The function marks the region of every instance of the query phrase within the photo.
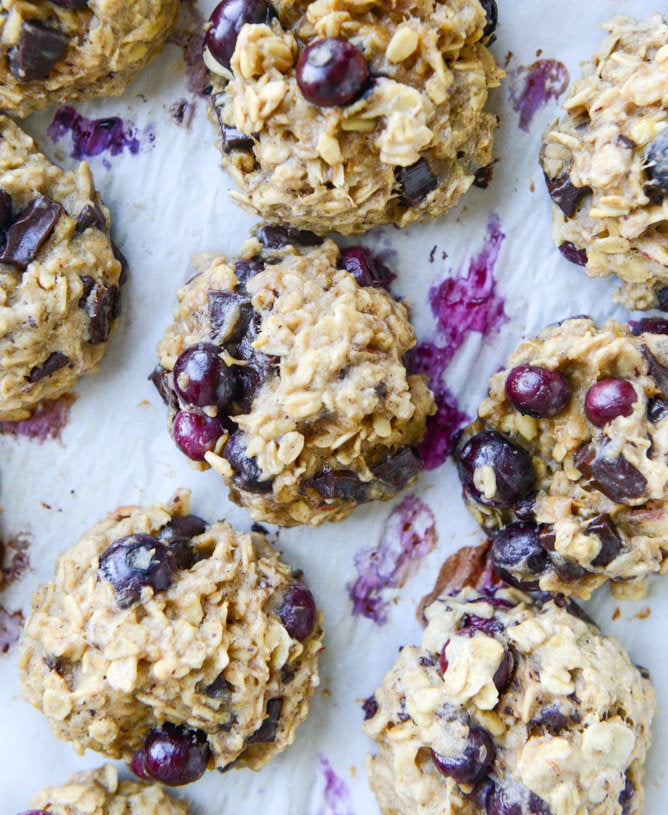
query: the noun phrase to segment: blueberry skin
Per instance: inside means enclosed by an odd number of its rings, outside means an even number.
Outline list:
[[[114,541],[102,554],[99,560],[100,576],[113,584],[118,604],[122,608],[127,608],[140,599],[142,588],[150,586],[156,592],[165,590],[171,584],[175,571],[173,557],[168,547],[151,536],[143,533],[136,533]]]

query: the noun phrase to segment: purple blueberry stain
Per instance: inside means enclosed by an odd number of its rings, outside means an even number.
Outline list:
[[[510,103],[519,117],[519,128],[527,133],[534,118],[540,109],[553,100],[557,100],[565,91],[569,82],[569,74],[565,64],[553,59],[541,59],[527,66],[520,66],[512,72],[509,88]]]
[[[155,140],[155,125],[151,122],[142,129],[131,121],[115,116],[97,119],[89,119],[69,106],[61,106],[56,112],[47,132],[54,144],[69,136],[71,143],[70,156],[78,160],[103,155],[116,156],[126,152],[134,156],[153,147]]]
[[[389,617],[389,599],[384,596],[385,590],[401,588],[416,571],[422,559],[434,549],[438,538],[434,513],[422,499],[415,495],[409,495],[394,507],[386,519],[378,544],[374,547],[360,550],[354,557],[354,564],[357,571],[357,578],[347,586],[354,616],[364,616],[379,625],[386,623]]]
[[[318,762],[320,769],[323,773],[325,785],[323,795],[325,807],[320,810],[321,815],[355,815],[352,805],[349,787],[346,783],[340,776],[336,774],[329,761],[323,754],[318,754]]]
[[[167,40],[181,49],[186,70],[187,86],[189,93],[195,97],[206,98],[207,91],[210,87],[210,76],[202,58],[205,19],[194,0],[183,0],[181,4],[182,13],[180,22],[175,30]]]
[[[41,443],[47,440],[61,441],[62,433],[69,420],[71,408],[76,398],[74,394],[66,394],[54,400],[43,400],[28,419],[15,422],[5,421],[0,423],[0,435],[7,435],[16,438],[22,437]]]
[[[501,230],[499,217],[494,213],[490,216],[483,246],[470,260],[467,267],[463,267],[431,288],[428,297],[431,310],[437,322],[435,341],[421,341],[410,355],[416,372],[426,374],[437,405],[437,414],[428,418],[426,435],[418,450],[427,471],[442,465],[453,448],[453,438],[459,428],[470,419],[459,408],[455,396],[444,382],[445,371],[470,334],[478,333],[485,337],[495,333],[508,321],[502,297],[497,293],[494,273],[505,235]]]
[[[24,618],[22,612],[19,610],[13,612],[6,609],[4,606],[0,605],[0,654],[5,654],[9,649],[19,638],[23,626]]]

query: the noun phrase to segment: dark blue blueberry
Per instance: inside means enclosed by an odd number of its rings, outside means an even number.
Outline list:
[[[268,23],[275,13],[271,5],[263,0],[224,0],[216,6],[209,19],[209,26],[204,37],[204,47],[208,49],[212,57],[226,68],[230,69],[230,62],[235,49],[239,32],[244,24],[251,24]]]
[[[496,570],[505,581],[516,587],[530,590],[538,587],[538,579],[549,567],[549,557],[540,540],[540,530],[536,524],[530,523],[517,522],[508,525],[496,533],[493,539],[492,550],[492,561]]]
[[[451,778],[459,784],[474,785],[486,777],[493,763],[495,756],[495,747],[491,735],[481,727],[470,727],[469,736],[462,755],[456,757],[444,756],[437,753],[432,749],[431,753],[434,764],[443,775]]]
[[[340,37],[330,37],[312,42],[301,54],[296,67],[296,77],[298,86],[305,99],[312,104],[321,107],[332,107],[346,105],[355,100],[363,90],[369,78],[369,67],[363,54],[349,41]]]
[[[285,593],[278,611],[279,618],[290,636],[295,639],[302,641],[308,638],[314,630],[316,622],[316,606],[312,593],[301,581],[290,584]]]
[[[472,436],[456,454],[459,475],[465,489],[477,502],[494,507],[509,507],[527,495],[533,489],[535,478],[530,455],[523,449],[495,431],[487,430]],[[489,467],[493,470],[495,478],[495,488],[493,496],[485,496],[475,484],[475,474],[481,467]]]
[[[144,773],[152,779],[166,786],[181,786],[197,780],[205,773],[210,755],[210,750],[206,736],[202,731],[189,729],[166,722],[162,727],[149,731],[145,738],[142,750]]]
[[[542,418],[554,416],[563,410],[571,399],[571,388],[569,382],[562,373],[539,366],[529,365],[520,365],[511,369],[507,377],[505,385],[505,393],[514,406],[523,414]]]
[[[150,535],[141,533],[136,533],[114,541],[101,555],[99,561],[101,576],[113,585],[118,603],[121,608],[126,608],[139,600],[143,587],[150,587],[156,592],[164,590],[171,584],[174,572],[173,558],[169,548]]]

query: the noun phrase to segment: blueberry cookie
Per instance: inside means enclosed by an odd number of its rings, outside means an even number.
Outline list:
[[[632,327],[609,320],[600,330],[589,318],[575,318],[545,329],[538,337],[522,343],[509,359],[507,367],[490,378],[489,395],[479,406],[478,419],[464,430],[455,453],[467,505],[480,524],[494,535],[492,552],[495,566],[506,580],[521,588],[553,591],[583,597],[609,578],[618,596],[642,589],[641,578],[663,570],[668,556],[668,320],[642,320]]]
[[[108,764],[99,769],[75,774],[61,787],[49,787],[33,798],[29,805],[33,808],[22,815],[187,815],[188,807],[186,803],[177,801],[167,795],[158,784],[147,784],[130,781],[119,781],[115,767]]]
[[[33,141],[8,118],[0,115],[0,420],[25,419],[42,399],[58,397],[71,388],[82,374],[93,371],[104,355],[109,334],[120,309],[119,285],[122,277],[122,258],[109,238],[109,214],[97,195],[89,168],[84,162],[71,172],[59,169],[38,151]]]
[[[173,787],[197,780],[207,768],[221,770],[233,765],[257,769],[292,743],[318,681],[317,661],[322,639],[321,619],[309,590],[260,533],[242,534],[223,522],[210,525],[189,513],[189,494],[183,490],[169,505],[157,505],[144,510],[127,506],[95,526],[57,560],[55,580],[39,588],[33,598],[33,610],[26,623],[19,661],[23,697],[46,715],[53,732],[81,752],[88,747],[112,758],[127,760],[135,774]]]
[[[448,210],[471,185],[477,170],[491,163],[495,116],[483,111],[490,87],[496,87],[503,75],[484,44],[497,24],[495,0],[432,0],[397,5],[375,0],[364,3],[296,0],[224,0],[214,10],[206,32],[204,57],[213,81],[209,117],[221,136],[222,163],[240,189],[231,193],[232,201],[272,222],[287,223],[322,234],[332,231],[354,235],[388,222],[401,226],[435,217]]]
[[[591,276],[617,275],[622,283],[615,299],[631,308],[668,307],[668,157],[668,26],[664,17],[656,14],[641,22],[625,17],[614,17],[603,26],[609,33],[591,62],[582,64],[583,78],[574,84],[563,105],[566,112],[561,121],[554,121],[543,137],[540,159],[553,202],[553,238],[565,257],[585,268]]]
[[[435,408],[425,377],[407,372],[404,355],[416,343],[405,305],[394,300],[384,287],[392,275],[368,250],[357,246],[341,251],[334,242],[300,230],[263,226],[244,246],[239,260],[210,255],[202,260],[202,271],[179,291],[174,322],[158,345],[159,366],[151,376],[169,407],[169,422],[176,445],[199,466],[211,466],[227,480],[233,500],[248,508],[253,518],[286,526],[342,520],[360,503],[391,498],[413,480],[422,465],[414,449],[424,435],[426,418]]]
[[[456,596],[442,596],[426,609],[427,626],[421,647],[406,646],[374,695],[366,704],[365,733],[376,742],[377,754],[368,760],[369,779],[383,812],[389,815],[631,815],[642,810],[643,763],[650,739],[650,723],[657,706],[647,672],[632,665],[618,641],[600,633],[575,605],[555,598],[534,603],[514,590],[503,590],[491,597],[466,588]]]
[[[83,100],[91,97],[120,95],[136,73],[158,53],[178,18],[179,0],[0,0],[0,109],[23,116],[33,111],[69,100]]]

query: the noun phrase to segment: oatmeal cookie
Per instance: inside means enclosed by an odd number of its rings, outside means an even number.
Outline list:
[[[109,238],[109,214],[96,192],[88,165],[82,162],[75,171],[62,171],[38,151],[33,141],[7,117],[0,118],[0,421],[25,419],[42,399],[58,397],[71,388],[82,374],[95,370],[105,351],[109,334],[121,307],[119,286],[122,281],[122,257]]]
[[[668,26],[664,17],[656,14],[641,22],[617,15],[603,26],[609,33],[591,62],[582,64],[583,78],[574,84],[563,105],[566,112],[561,120],[553,122],[543,137],[540,159],[553,202],[553,238],[565,257],[585,268],[591,276],[617,275],[623,284],[614,297],[630,308],[668,307],[668,103]]]
[[[25,699],[45,714],[55,735],[72,743],[78,752],[88,748],[130,763],[136,774],[174,787],[196,780],[207,770],[236,766],[257,769],[292,743],[318,681],[317,659],[322,647],[321,617],[305,584],[282,562],[263,534],[235,532],[225,521],[209,525],[189,512],[189,494],[182,490],[169,505],[121,508],[89,531],[57,560],[55,580],[38,588],[33,598],[33,611],[26,622],[19,662],[22,691]]]
[[[115,767],[108,764],[96,770],[76,773],[61,787],[49,787],[33,798],[30,803],[33,815],[117,815],[188,815],[188,805],[184,802],[178,802],[166,794],[159,785],[139,783],[132,781],[119,781]]]
[[[0,0],[0,109],[23,116],[33,111],[66,101],[83,100],[98,96],[113,96],[121,94],[138,71],[158,53],[177,21],[179,9],[179,0]]]
[[[202,271],[179,291],[174,322],[158,345],[159,365],[151,376],[169,407],[169,423],[177,446],[199,466],[211,466],[225,478],[234,501],[248,508],[253,518],[286,526],[342,520],[360,503],[391,498],[413,480],[422,465],[414,449],[424,436],[426,417],[434,412],[434,400],[423,376],[408,373],[403,356],[416,343],[405,305],[394,300],[384,287],[392,275],[368,250],[357,246],[341,251],[334,242],[300,230],[264,226],[244,245],[239,260],[210,255],[202,260]]]
[[[575,318],[545,329],[538,337],[522,343],[509,359],[507,367],[490,378],[489,395],[479,406],[478,419],[464,430],[455,453],[467,505],[480,524],[494,535],[492,552],[495,565],[506,580],[521,588],[554,591],[585,598],[608,578],[619,596],[642,590],[642,578],[663,570],[668,554],[668,320],[644,319],[632,327],[610,320],[599,330],[589,318]]]
[[[204,55],[213,83],[209,116],[221,136],[222,163],[240,189],[231,193],[232,201],[272,222],[287,223],[322,234],[332,231],[354,235],[388,222],[401,226],[438,216],[453,206],[474,180],[475,171],[491,163],[495,116],[483,111],[490,87],[496,87],[504,75],[484,44],[497,24],[495,0],[412,0],[408,3],[343,0],[273,0],[224,0],[216,8],[207,27]]]
[[[369,781],[386,815],[629,815],[640,812],[643,800],[643,764],[650,739],[650,722],[656,710],[655,696],[646,671],[633,666],[617,640],[602,635],[575,605],[562,598],[535,602],[514,590],[501,590],[491,597],[466,588],[458,595],[441,597],[426,609],[427,626],[421,647],[404,646],[396,662],[366,706],[365,733],[377,743],[377,754],[368,760]]]

